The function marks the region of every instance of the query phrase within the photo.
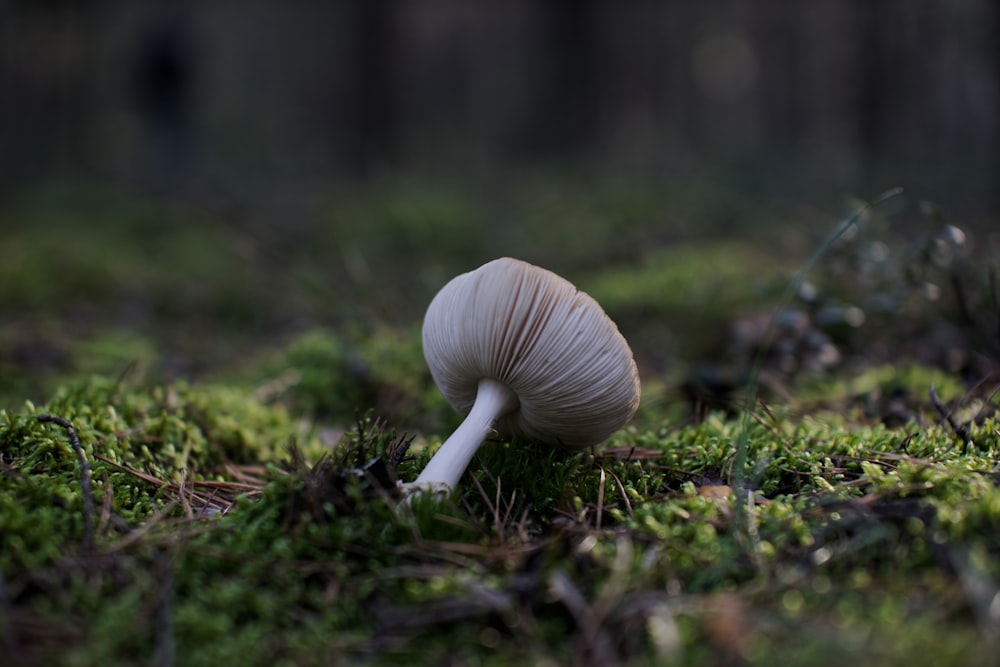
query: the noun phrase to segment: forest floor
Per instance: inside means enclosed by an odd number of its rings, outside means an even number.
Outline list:
[[[5,207],[0,261],[0,653],[4,665],[358,665],[844,665],[994,665],[1000,634],[1000,314],[995,225],[956,220],[904,194],[847,206],[846,218],[801,207],[746,212],[705,192],[667,193],[639,183],[521,185],[468,194],[417,183],[394,183],[254,213],[204,201],[168,201],[72,186],[30,193]],[[411,481],[460,420],[434,386],[422,358],[419,333],[422,310],[448,278],[505,254],[555,269],[600,301],[632,345],[642,375],[643,399],[634,421],[595,449],[568,454],[525,442],[486,442],[452,497],[400,503],[397,481]]]

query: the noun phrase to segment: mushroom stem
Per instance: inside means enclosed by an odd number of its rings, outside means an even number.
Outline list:
[[[496,418],[515,410],[519,402],[513,391],[503,384],[495,380],[484,378],[478,382],[476,398],[470,412],[455,432],[446,440],[411,486],[415,490],[426,489],[435,490],[445,486],[449,490],[455,487],[478,448],[494,428]]]

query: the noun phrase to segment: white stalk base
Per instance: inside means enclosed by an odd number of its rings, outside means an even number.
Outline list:
[[[517,396],[505,385],[494,380],[485,378],[479,381],[476,398],[470,412],[460,426],[442,445],[425,468],[413,483],[405,485],[406,492],[427,491],[434,493],[446,493],[455,487],[479,446],[493,430],[497,418],[514,410],[518,404]]]

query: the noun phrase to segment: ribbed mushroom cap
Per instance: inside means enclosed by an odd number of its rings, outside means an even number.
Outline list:
[[[636,365],[630,348],[616,326],[594,299],[551,271],[511,258],[500,258],[453,279],[440,290],[427,309],[422,330],[424,354],[435,383],[454,409],[467,415],[475,400],[479,381],[485,377],[503,383],[516,394],[519,406],[496,421],[500,435],[515,436],[570,447],[584,447],[602,442],[633,416],[639,404],[640,386]]]

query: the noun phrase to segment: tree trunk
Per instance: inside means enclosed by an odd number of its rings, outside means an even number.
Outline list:
[[[352,163],[360,176],[369,176],[374,171],[392,162],[396,155],[399,132],[396,87],[396,38],[393,13],[396,7],[395,0],[355,0],[354,94],[353,123],[355,129],[351,152]]]

